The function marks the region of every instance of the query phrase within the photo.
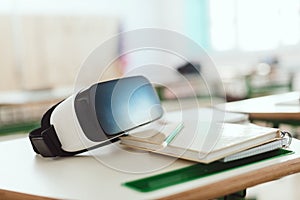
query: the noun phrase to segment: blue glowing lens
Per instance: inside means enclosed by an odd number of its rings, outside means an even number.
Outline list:
[[[106,139],[110,136],[114,136],[137,127],[148,123],[158,119],[163,115],[163,110],[161,106],[160,101],[151,83],[144,76],[136,76],[132,77],[128,77],[95,84],[88,89],[81,92],[76,96],[75,103],[75,110],[82,129],[88,138],[94,141],[102,141]]]

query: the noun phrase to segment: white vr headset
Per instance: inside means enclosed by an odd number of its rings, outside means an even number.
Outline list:
[[[70,156],[89,150],[103,146],[119,140],[120,136],[133,129],[159,119],[164,114],[158,97],[150,82],[144,76],[135,76],[133,77],[128,77],[95,84],[71,96],[50,108],[44,115],[41,121],[41,127],[30,132],[29,137],[33,148],[36,153],[45,157]]]

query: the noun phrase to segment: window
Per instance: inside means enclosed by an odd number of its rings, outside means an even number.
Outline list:
[[[210,42],[212,50],[222,51],[225,50],[234,50],[257,51],[274,49],[280,47],[300,44],[300,0],[291,0],[287,1],[281,0],[216,0],[209,0],[209,7],[210,33]]]

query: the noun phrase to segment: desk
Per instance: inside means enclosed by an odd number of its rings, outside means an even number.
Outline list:
[[[71,93],[71,89],[67,88],[60,88],[58,89],[47,90],[33,91],[18,91],[0,92],[0,135],[5,134],[22,131],[28,131],[32,129],[37,126],[37,122],[39,122],[41,117],[45,111],[49,109],[53,105],[67,97]]]
[[[0,155],[1,161],[0,180],[0,199],[48,199],[45,197],[64,199],[155,199],[159,198],[164,199],[207,199],[214,198],[235,192],[265,182],[271,181],[295,173],[300,172],[300,140],[293,140],[291,147],[296,153],[291,155],[270,159],[260,162],[230,170],[207,177],[176,185],[152,192],[146,193],[141,193],[130,189],[121,185],[122,183],[151,175],[168,171],[188,166],[195,163],[182,160],[178,160],[170,165],[160,170],[148,173],[142,173],[138,174],[121,172],[107,167],[99,162],[88,153],[78,156],[66,158],[48,159],[35,155],[27,138],[23,138],[0,143]],[[149,153],[144,155],[152,162],[160,162],[166,159],[166,157]],[[121,157],[112,151],[109,157],[116,160]],[[111,146],[107,146],[102,149],[97,149],[103,151],[110,150]],[[138,161],[127,161],[138,165]]]
[[[226,103],[224,107],[224,105],[221,106],[227,111],[232,112],[244,113],[249,114],[249,119],[253,121],[254,120],[260,120],[264,121],[271,122],[276,126],[277,126],[281,123],[293,124],[300,125],[300,103],[297,105],[284,105],[284,102],[295,101],[300,97],[299,92],[292,92],[288,93],[267,96],[238,101],[234,102]]]

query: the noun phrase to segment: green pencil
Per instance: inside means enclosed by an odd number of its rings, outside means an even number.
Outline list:
[[[181,124],[178,124],[174,131],[168,136],[164,139],[163,146],[164,147],[168,145],[175,137],[182,129],[184,127],[183,123],[179,123]]]

